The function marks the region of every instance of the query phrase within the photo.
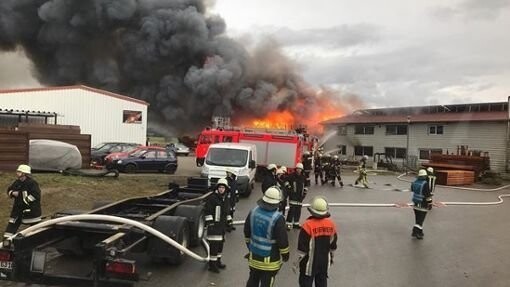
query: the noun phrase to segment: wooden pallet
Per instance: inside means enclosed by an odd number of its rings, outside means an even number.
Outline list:
[[[454,186],[461,185],[470,185],[474,183],[475,179],[475,171],[459,170],[436,170],[435,174],[437,178],[435,183],[442,185]]]

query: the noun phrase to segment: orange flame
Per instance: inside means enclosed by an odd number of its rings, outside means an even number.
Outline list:
[[[278,112],[280,111],[275,111],[270,113],[262,119],[256,119],[251,122],[251,126],[257,128],[280,129],[291,129],[295,121],[294,115],[292,115],[290,111],[286,111]]]

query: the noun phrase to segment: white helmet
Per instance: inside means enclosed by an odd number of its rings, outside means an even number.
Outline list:
[[[334,155],[334,157],[333,157],[335,160],[339,158],[338,155]]]
[[[287,173],[287,168],[285,166],[281,166],[280,169],[285,173]]]
[[[435,170],[431,167],[428,167],[427,170],[428,173],[433,173],[434,171]]]
[[[228,182],[226,178],[222,178],[218,180],[216,184],[216,188],[217,187],[220,185],[224,185],[226,189],[227,188],[229,187]]]
[[[269,170],[274,170],[272,169],[276,170],[277,168],[276,164],[272,163],[268,165],[267,168]]]
[[[281,192],[280,191],[277,187],[273,186],[271,187],[270,187],[266,190],[262,199],[265,202],[272,205],[276,205],[280,203],[281,196]]]
[[[234,175],[236,175],[235,170],[230,168],[227,168],[226,171],[227,174],[230,173]]]
[[[309,208],[308,209],[311,214],[317,216],[324,216],[329,214],[328,207],[328,203],[325,198],[320,196],[315,196],[312,200]]]
[[[418,177],[424,177],[428,176],[427,171],[424,169],[420,169],[418,173]]]
[[[364,161],[368,160],[368,156],[366,155],[365,154],[362,158],[362,160],[366,160]]]
[[[301,163],[297,163],[295,168],[298,169],[299,169],[303,170],[304,168],[303,164]]]
[[[31,174],[31,167],[27,165],[23,164],[22,164],[20,165],[19,165],[16,171],[21,172],[25,174]]]
[[[276,170],[276,175],[285,174],[285,172],[286,171],[282,170],[282,168]]]

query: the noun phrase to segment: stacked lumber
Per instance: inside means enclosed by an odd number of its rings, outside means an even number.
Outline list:
[[[474,183],[475,179],[475,171],[459,170],[436,170],[435,173],[437,178],[435,183],[442,185],[454,186],[463,185],[470,185]]]

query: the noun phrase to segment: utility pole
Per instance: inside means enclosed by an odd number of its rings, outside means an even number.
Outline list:
[[[406,146],[406,164],[405,169],[406,175],[408,174],[409,156],[409,141],[410,125],[411,119],[409,115],[407,117],[407,133]]]

